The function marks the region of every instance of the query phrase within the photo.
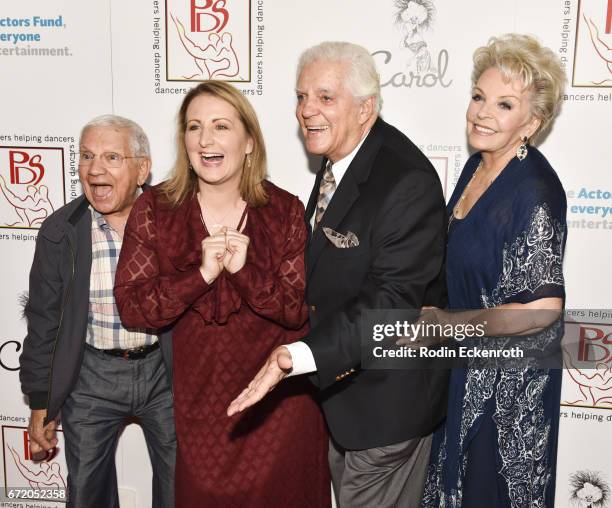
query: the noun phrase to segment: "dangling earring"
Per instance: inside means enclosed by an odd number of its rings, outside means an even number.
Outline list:
[[[194,171],[194,169],[191,163],[189,161],[188,167],[189,171]]]
[[[245,160],[246,168],[250,168],[251,166],[251,156],[250,154],[246,154]]]
[[[521,161],[522,161],[527,157],[528,153],[528,147],[527,149],[528,142],[528,138],[525,136],[521,138],[521,143],[518,148],[516,154],[517,158]]]

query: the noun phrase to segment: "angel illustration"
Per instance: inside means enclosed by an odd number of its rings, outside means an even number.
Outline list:
[[[436,10],[431,0],[396,0],[395,4],[397,9],[395,21],[402,31],[404,35],[402,40],[401,47],[408,50],[408,54],[407,67],[415,66],[418,73],[421,74],[433,71],[431,55],[423,36],[424,32],[432,26]]]

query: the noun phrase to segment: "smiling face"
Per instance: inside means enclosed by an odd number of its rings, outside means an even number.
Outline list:
[[[185,147],[191,164],[199,179],[199,186],[206,185],[224,185],[239,188],[244,165],[245,156],[253,151],[253,140],[247,133],[236,109],[228,102],[215,96],[203,94],[193,98],[186,111]]]
[[[151,164],[150,159],[143,157],[124,159],[120,167],[114,168],[108,166],[101,154],[113,153],[123,157],[133,157],[130,142],[130,132],[126,129],[117,129],[110,127],[90,127],[83,133],[80,143],[80,153],[87,153],[88,157],[95,156],[89,165],[79,165],[79,176],[85,195],[94,209],[111,220],[126,221],[136,197],[137,187],[143,184],[148,176]]]
[[[297,99],[296,116],[300,125],[308,152],[318,155],[323,155],[334,163],[351,153],[374,122],[376,117],[374,110],[374,98],[360,100],[354,97],[347,84],[348,64],[341,62],[317,60],[305,66],[299,76],[296,91]]]
[[[514,153],[520,144],[523,136],[530,138],[540,124],[540,120],[531,114],[531,91],[523,90],[522,83],[516,80],[506,82],[500,70],[493,67],[482,73],[472,92],[472,97],[466,114],[468,143],[477,150],[490,153],[498,157],[509,156]]]

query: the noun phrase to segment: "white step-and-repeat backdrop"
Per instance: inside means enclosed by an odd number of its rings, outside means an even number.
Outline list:
[[[269,175],[274,182],[306,200],[318,162],[306,156],[293,113],[296,61],[302,49],[324,40],[347,40],[366,46],[375,57],[383,83],[383,116],[418,144],[438,170],[448,199],[468,154],[464,120],[470,92],[471,54],[491,36],[513,31],[534,34],[562,58],[569,82],[561,115],[541,146],[567,190],[569,232],[565,265],[568,309],[610,308],[612,226],[612,0],[471,0],[464,2],[437,0],[309,0],[97,0],[20,0],[0,4],[0,244],[1,253],[0,408],[3,486],[35,486],[37,482],[61,485],[66,482],[66,467],[61,453],[48,465],[29,461],[26,427],[29,411],[19,390],[18,358],[26,328],[20,302],[26,289],[38,228],[46,216],[80,194],[77,173],[79,127],[96,115],[110,112],[133,118],[145,128],[153,145],[153,183],[164,179],[174,157],[174,118],[183,95],[198,79],[229,79],[251,99],[259,115],[269,152]],[[601,311],[575,312],[582,356],[601,360],[598,371],[565,371],[557,485],[557,506],[569,506],[587,491],[581,487],[590,482],[596,492],[612,484],[612,318]],[[150,507],[150,466],[140,427],[129,425],[122,436],[116,458],[123,506]],[[416,58],[415,47],[425,48],[430,59]],[[397,16],[409,8],[412,16]],[[39,501],[34,506],[56,506]]]

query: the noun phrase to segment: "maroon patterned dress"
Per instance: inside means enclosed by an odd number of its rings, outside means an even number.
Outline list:
[[[174,209],[165,204],[157,187],[145,191],[135,204],[127,226],[116,276],[115,295],[124,326],[160,328],[173,323],[174,404],[178,445],[176,472],[176,507],[272,507],[295,508],[329,507],[331,503],[329,471],[327,461],[327,434],[320,411],[312,396],[312,390],[304,376],[287,379],[258,405],[232,418],[226,417],[226,408],[248,383],[276,346],[300,339],[306,332],[304,251],[307,234],[303,217],[304,209],[298,198],[266,182],[269,203],[261,208],[249,208],[244,234],[251,238],[245,266],[233,276],[225,271],[209,286],[198,271],[201,260],[201,242],[208,234],[201,221],[199,205],[195,196]]]

